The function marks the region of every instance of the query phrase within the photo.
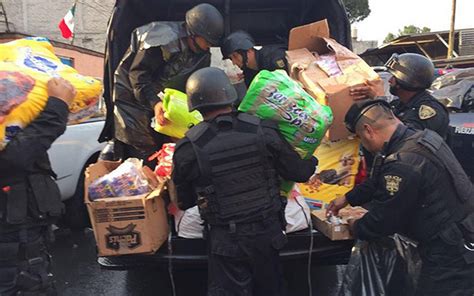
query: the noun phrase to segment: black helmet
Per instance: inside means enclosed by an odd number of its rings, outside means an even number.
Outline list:
[[[393,54],[392,56],[386,63],[387,70],[395,77],[401,86],[409,90],[426,89],[430,87],[434,79],[434,71],[435,71],[433,63],[427,58],[421,55],[412,53],[399,54]]]
[[[255,47],[255,43],[253,39],[247,32],[243,31],[236,31],[227,36],[223,41],[221,47],[221,51],[224,59],[229,58],[232,53],[238,51],[246,51],[251,48]]]
[[[188,107],[189,111],[199,110],[206,107],[231,105],[238,98],[236,90],[223,70],[213,67],[207,67],[194,72],[187,81],[186,88],[186,93],[188,97]]]
[[[219,44],[224,32],[224,21],[223,17],[219,11],[213,6],[207,3],[204,3],[197,5],[188,11],[187,11],[185,19],[188,31],[193,35],[201,36],[212,45],[217,46]]]
[[[391,109],[389,103],[383,100],[379,99],[368,99],[366,100],[361,100],[357,101],[350,107],[345,116],[344,120],[346,127],[351,133],[355,133],[357,123],[364,114],[370,109],[376,105],[379,105],[387,109]]]

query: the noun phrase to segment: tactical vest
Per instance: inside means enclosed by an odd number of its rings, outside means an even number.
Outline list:
[[[226,115],[220,116],[210,122],[204,122],[192,128],[186,135],[193,146],[200,172],[200,178],[195,189],[198,197],[198,204],[202,218],[210,225],[225,225],[235,223],[245,223],[261,221],[276,212],[276,202],[279,198],[279,185],[277,173],[270,161],[270,154],[267,150],[263,139],[264,135],[258,118],[244,113],[236,115]]]
[[[51,176],[42,174],[33,174],[23,178],[19,181],[4,183],[2,179],[0,194],[0,231],[9,225],[17,225],[30,223],[39,226],[42,222],[47,223],[52,218],[59,217],[63,212],[64,206],[61,200],[59,189],[57,185]]]
[[[434,232],[438,235],[445,236],[449,239],[456,240],[464,239],[464,244],[474,243],[474,190],[471,182],[452,152],[442,138],[436,132],[427,129],[420,131],[409,137],[403,145],[396,153],[402,157],[404,153],[413,153],[421,155],[429,160],[433,163],[441,170],[445,170],[455,191],[441,199],[436,200],[428,196],[422,206],[422,211],[431,213],[432,219],[446,219],[449,215],[449,223],[440,229],[433,229],[433,225],[439,225],[438,221],[424,221],[425,228],[422,232],[428,234]],[[456,233],[461,234],[456,239]],[[423,228],[421,224],[416,226]]]

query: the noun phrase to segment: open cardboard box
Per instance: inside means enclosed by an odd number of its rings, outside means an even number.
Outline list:
[[[148,253],[155,253],[167,239],[168,233],[168,224],[163,196],[166,192],[164,184],[158,184],[155,190],[148,194],[133,196],[128,196],[113,198],[106,198],[90,201],[88,195],[88,187],[95,180],[103,176],[112,171],[120,165],[120,162],[100,161],[89,166],[85,173],[85,202],[87,206],[97,245],[99,256],[113,256],[129,254]]]
[[[347,222],[348,219],[359,219],[368,211],[361,207],[347,207],[340,210],[339,215],[341,217],[342,223],[337,225],[330,223],[327,218],[325,209],[317,210],[312,211],[311,214],[313,225],[316,229],[332,240],[348,240],[353,239],[349,226]]]
[[[289,67],[290,76],[302,83],[306,91],[322,104],[328,105],[332,109],[334,118],[333,123],[329,129],[327,135],[330,141],[334,141],[346,138],[350,135],[344,124],[344,117],[349,108],[353,104],[353,100],[349,93],[351,87],[364,84],[368,80],[374,82],[376,94],[381,96],[384,94],[383,83],[377,73],[359,57],[351,51],[338,43],[334,40],[329,38],[329,28],[326,20],[307,25],[294,28],[290,31],[289,42],[289,49],[286,54]],[[328,54],[334,54],[342,75],[331,77],[316,64],[320,55],[325,55]]]

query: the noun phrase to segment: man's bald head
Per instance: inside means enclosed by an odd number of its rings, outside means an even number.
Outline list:
[[[345,122],[348,129],[352,132],[357,134],[361,140],[363,146],[368,150],[372,152],[377,152],[381,150],[385,142],[389,141],[400,122],[394,115],[391,110],[390,106],[387,102],[380,100],[366,100],[362,101],[359,101],[353,104],[345,116]]]
[[[391,110],[391,109],[384,105],[376,104],[371,106],[363,113],[359,119],[356,124],[356,132],[362,128],[366,125],[370,125],[376,130],[382,130],[392,125],[397,126],[400,122],[395,116]]]

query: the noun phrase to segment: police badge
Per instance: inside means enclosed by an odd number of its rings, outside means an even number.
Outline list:
[[[420,109],[419,110],[419,115],[420,119],[425,120],[431,118],[437,114],[435,110],[431,107],[426,105],[421,105]]]
[[[395,193],[399,191],[399,186],[402,179],[401,177],[392,175],[385,175],[384,178],[386,182],[386,189],[392,197]]]
[[[281,59],[280,59],[275,62],[278,67],[283,69],[284,67],[285,69],[285,64],[283,60]]]

